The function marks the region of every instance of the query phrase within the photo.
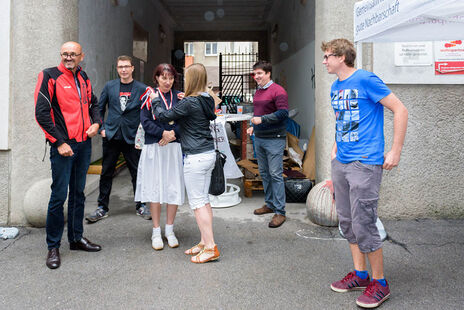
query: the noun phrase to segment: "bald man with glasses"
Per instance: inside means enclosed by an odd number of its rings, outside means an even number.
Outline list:
[[[90,252],[100,251],[101,247],[83,237],[83,223],[85,200],[84,191],[91,153],[91,138],[97,134],[101,124],[101,120],[96,98],[93,93],[91,83],[86,74],[78,64],[85,58],[81,45],[76,42],[65,42],[60,49],[61,62],[59,66],[45,69],[39,74],[35,92],[35,114],[37,122],[44,132],[46,139],[51,146],[50,151],[50,158],[52,174],[51,194],[48,206],[46,225],[48,252],[46,264],[50,269],[57,269],[61,264],[59,249],[64,228],[64,203],[68,197],[68,230],[67,235],[71,250],[80,250]]]

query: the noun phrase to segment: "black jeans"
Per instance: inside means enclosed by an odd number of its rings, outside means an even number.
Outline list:
[[[53,248],[59,248],[64,228],[64,219],[63,206],[68,196],[68,242],[75,242],[81,240],[83,232],[83,222],[85,198],[84,192],[87,173],[90,164],[91,148],[91,142],[89,138],[88,140],[78,143],[68,143],[73,151],[74,155],[69,157],[61,156],[55,146],[52,146],[50,150],[50,156],[52,176],[51,194],[48,207],[46,223],[46,239],[49,250]]]
[[[121,151],[124,157],[131,176],[134,194],[135,194],[136,186],[138,164],[141,151],[137,149],[135,149],[134,144],[129,144],[123,140],[108,140],[107,138],[103,138],[103,148],[102,171],[100,179],[99,188],[98,206],[102,206],[105,211],[108,211],[109,199],[111,192],[113,177],[118,159]],[[140,202],[136,202],[136,208],[140,207]]]

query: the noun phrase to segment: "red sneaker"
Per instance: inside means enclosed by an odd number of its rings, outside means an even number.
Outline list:
[[[356,303],[359,306],[365,308],[376,308],[386,300],[390,297],[390,292],[388,284],[384,287],[379,282],[374,279],[367,287],[364,291],[362,295],[357,298]]]
[[[366,288],[369,284],[370,282],[370,278],[368,277],[365,279],[361,279],[354,271],[349,273],[342,279],[331,284],[331,289],[336,292],[346,292],[356,290],[362,290]]]

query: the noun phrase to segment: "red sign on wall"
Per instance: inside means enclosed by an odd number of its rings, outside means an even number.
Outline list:
[[[448,74],[464,74],[464,61],[442,61],[440,62],[435,62],[435,74],[437,75]]]

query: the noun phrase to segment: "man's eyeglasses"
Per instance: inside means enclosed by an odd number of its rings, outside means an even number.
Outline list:
[[[125,65],[127,66],[117,66],[117,69],[129,69],[133,67],[134,66],[129,66]]]
[[[77,54],[75,53],[71,53],[63,52],[65,53],[61,53],[60,55],[65,58],[72,57],[70,58],[74,58],[81,55],[82,53]]]
[[[336,56],[338,55],[332,53],[330,54],[324,55],[323,58],[326,62],[330,56]]]

